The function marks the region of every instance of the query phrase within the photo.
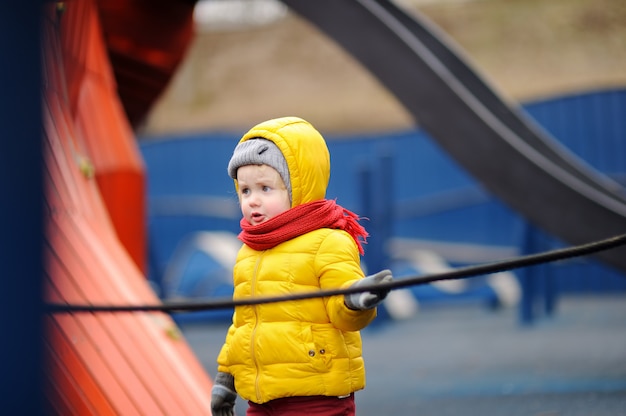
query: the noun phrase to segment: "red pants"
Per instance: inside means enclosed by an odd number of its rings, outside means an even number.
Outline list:
[[[321,396],[299,397],[291,397],[273,400],[263,404],[257,404],[249,401],[249,407],[247,411],[247,416],[300,416],[304,415],[311,416],[355,416],[355,410],[354,393],[348,397],[344,398]]]

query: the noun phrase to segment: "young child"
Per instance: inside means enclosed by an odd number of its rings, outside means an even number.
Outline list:
[[[330,155],[323,137],[311,124],[301,118],[285,117],[264,122],[254,127],[244,135],[235,149],[228,166],[228,173],[234,180],[242,212],[240,240],[244,243],[238,254],[234,272],[234,299],[280,295],[387,282],[393,279],[388,269],[365,278],[359,263],[362,246],[368,234],[358,222],[358,216],[325,197],[330,174]],[[365,373],[360,333],[376,316],[376,307],[387,295],[388,289],[340,296],[236,307],[225,341],[217,360],[218,368],[212,392],[212,412],[214,416],[233,415],[237,394],[249,401],[248,415],[355,415],[354,392],[365,387]]]

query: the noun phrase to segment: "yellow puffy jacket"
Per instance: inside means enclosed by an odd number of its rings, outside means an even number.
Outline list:
[[[365,387],[365,372],[359,331],[376,317],[376,310],[354,311],[345,307],[343,295],[325,298],[236,307],[231,325],[218,358],[218,370],[234,375],[236,391],[245,399],[259,404],[282,397],[319,395],[334,396],[346,395]],[[262,296],[286,295],[299,292],[348,287],[363,277],[357,245],[347,232],[334,229],[319,229],[282,243],[269,250],[256,251],[245,245],[240,250],[234,270],[234,299]],[[292,207],[324,198],[330,174],[330,157],[324,139],[307,121],[294,117],[286,117],[259,124],[244,135],[241,141],[259,137],[273,141],[283,153],[289,167],[292,190]]]

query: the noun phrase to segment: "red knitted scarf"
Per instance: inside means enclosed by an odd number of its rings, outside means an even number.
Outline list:
[[[262,250],[269,249],[283,242],[317,229],[328,228],[345,230],[353,237],[358,247],[360,254],[364,254],[362,244],[366,243],[368,234],[364,227],[358,223],[359,217],[355,214],[339,205],[333,200],[320,200],[300,205],[288,210],[267,221],[257,225],[252,225],[246,220],[242,218],[240,223],[242,230],[238,237],[242,241],[255,250]]]

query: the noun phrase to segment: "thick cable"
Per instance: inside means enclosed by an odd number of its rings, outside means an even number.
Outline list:
[[[446,280],[456,280],[494,273],[592,254],[600,251],[607,250],[626,244],[626,234],[581,245],[547,251],[543,252],[485,264],[460,268],[445,272],[436,274],[401,277],[386,283],[347,288],[294,293],[284,296],[253,297],[244,299],[218,298],[210,301],[198,302],[165,302],[155,305],[91,305],[48,303],[45,308],[48,313],[109,312],[161,312],[174,313],[228,309],[239,306],[249,306],[281,302],[293,301],[373,291],[373,292],[391,290],[420,285]]]

